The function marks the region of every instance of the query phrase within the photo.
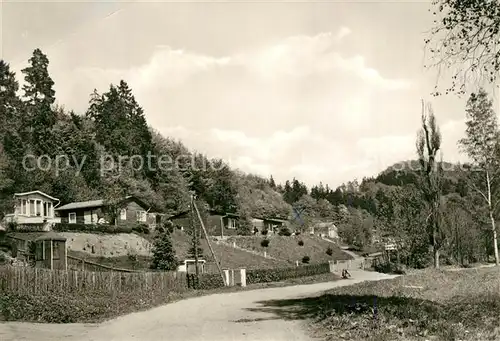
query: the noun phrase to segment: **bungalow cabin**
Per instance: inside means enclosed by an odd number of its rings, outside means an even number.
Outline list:
[[[14,194],[14,212],[4,216],[4,223],[14,222],[18,224],[20,229],[24,226],[38,229],[41,231],[49,231],[52,225],[60,221],[55,215],[55,210],[60,202],[60,200],[40,191],[36,190],[28,192]]]
[[[205,218],[204,223],[208,234],[214,236],[220,236],[237,235],[237,230],[239,217],[237,214],[229,213],[222,213],[210,210]],[[191,220],[190,215],[190,211],[184,211],[167,219],[172,222],[177,229],[182,230],[190,229]],[[193,218],[198,219],[195,213]]]
[[[289,227],[288,225],[288,221],[286,219],[270,217],[266,217],[268,218],[263,218],[263,226],[265,230],[275,233],[278,233],[282,228]]]
[[[268,231],[268,233],[277,233],[283,228],[288,227],[288,221],[284,219],[280,218],[260,217],[258,218],[253,218],[252,221],[255,233],[264,231]]]
[[[50,231],[48,232],[19,232],[9,233],[7,237],[15,246],[18,259],[25,261],[27,261],[34,256],[35,266],[41,268],[67,270],[67,255],[66,238],[54,232]],[[34,243],[34,250],[30,248],[30,243]],[[35,251],[34,255],[31,253]]]
[[[60,217],[61,223],[72,224],[96,224],[115,223],[114,221],[107,221],[109,216],[110,209],[106,204],[104,199],[95,200],[80,202],[74,202],[59,207],[55,210]],[[139,223],[147,224],[152,222],[148,218],[149,206],[134,196],[127,196],[118,203],[118,211],[116,216],[116,225],[133,225]],[[156,224],[157,215],[150,215]]]
[[[321,222],[314,225],[314,232],[321,237],[325,237],[331,239],[338,239],[339,237],[338,233],[338,229],[334,223],[332,222]]]

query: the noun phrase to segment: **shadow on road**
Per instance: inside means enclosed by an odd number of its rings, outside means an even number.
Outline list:
[[[425,300],[406,297],[398,297],[394,296],[388,297],[345,295],[326,294],[321,296],[315,297],[292,299],[261,301],[257,303],[262,306],[258,308],[249,308],[248,311],[271,314],[285,320],[323,319],[333,315],[339,316],[348,315],[352,317],[359,315],[366,317],[371,316],[376,319],[381,311],[398,318],[415,319],[425,316],[428,318],[438,318],[442,307],[436,302]]]

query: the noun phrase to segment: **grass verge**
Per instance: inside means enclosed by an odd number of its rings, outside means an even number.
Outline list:
[[[473,341],[500,340],[500,273],[498,269],[486,268],[477,270],[466,270],[458,272],[427,270],[416,275],[404,276],[398,278],[376,282],[366,282],[347,287],[339,287],[319,297],[261,302],[264,306],[259,310],[274,313],[284,319],[313,319],[311,328],[314,335],[324,340],[379,341],[421,341],[428,340],[451,341]]]
[[[24,295],[4,293],[0,296],[0,321],[15,321],[57,323],[94,323],[99,322],[133,312],[145,310],[161,305],[174,302],[183,299],[212,294],[286,286],[316,283],[339,280],[338,276],[330,274],[312,276],[292,279],[276,283],[253,284],[246,287],[231,287],[208,290],[192,290],[181,293],[173,293],[165,297],[162,297],[145,292],[140,295],[136,293],[121,293],[113,296],[96,291],[91,294],[82,295],[78,293],[34,295]]]

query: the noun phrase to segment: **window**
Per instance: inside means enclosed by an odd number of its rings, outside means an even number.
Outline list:
[[[76,222],[76,213],[74,212],[70,213],[69,213],[68,217],[70,225],[71,224],[75,224]]]
[[[49,215],[48,212],[48,204],[47,202],[43,202],[43,216],[46,217]]]
[[[228,218],[228,229],[236,229],[236,220],[231,218]]]
[[[21,214],[26,215],[27,213],[27,202],[24,198],[22,201],[21,199]]]
[[[144,211],[137,211],[137,221],[140,222],[145,222],[147,221],[146,216],[146,212]]]
[[[29,215],[31,216],[35,216],[35,201],[33,200],[29,200]]]
[[[121,220],[125,220],[127,219],[126,208],[124,208],[120,210],[120,218]]]
[[[36,214],[37,216],[41,216],[42,215],[41,202],[40,200],[36,200],[35,203],[36,201]]]
[[[52,241],[52,256],[54,260],[56,260],[60,259],[60,242],[56,241]]]

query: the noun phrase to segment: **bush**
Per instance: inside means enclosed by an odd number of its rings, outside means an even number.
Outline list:
[[[145,224],[137,224],[132,227],[132,231],[138,233],[149,234],[150,231],[148,226]]]
[[[402,275],[406,274],[406,272],[403,265],[391,262],[386,262],[382,263],[379,263],[374,266],[374,270],[377,272],[389,274],[395,274]]]
[[[195,286],[195,274],[188,274],[188,286],[195,289],[202,290],[208,290],[220,288],[224,287],[224,283],[222,279],[220,274],[199,274],[199,284],[197,288]]]
[[[304,256],[302,259],[302,263],[307,264],[310,262],[310,257],[308,256]]]
[[[303,246],[304,244],[305,243],[301,240],[299,240],[298,243],[299,246]]]
[[[279,232],[278,234],[281,236],[291,236],[292,233],[291,232],[288,228],[282,228]]]
[[[297,278],[311,276],[328,273],[330,272],[330,268],[328,263],[320,264],[308,265],[290,268],[265,269],[255,270],[247,270],[247,284],[263,283],[274,282],[278,282],[293,278]]]
[[[71,232],[75,231],[82,232],[88,232],[90,233],[95,232],[99,232],[112,234],[123,233],[133,233],[133,227],[127,226],[119,226],[100,224],[75,224],[59,223],[55,223],[53,229],[54,231],[61,232]]]
[[[8,222],[6,227],[7,231],[12,232],[14,232],[18,230],[18,224],[15,222],[11,221],[9,222]]]
[[[269,231],[266,229],[267,230],[263,230],[262,229],[261,234],[265,236],[266,235],[267,235]]]
[[[328,247],[326,251],[326,254],[330,256],[334,255],[333,254],[333,249],[330,247]]]
[[[264,247],[268,247],[270,242],[269,241],[268,239],[263,239],[261,242],[261,246]]]

